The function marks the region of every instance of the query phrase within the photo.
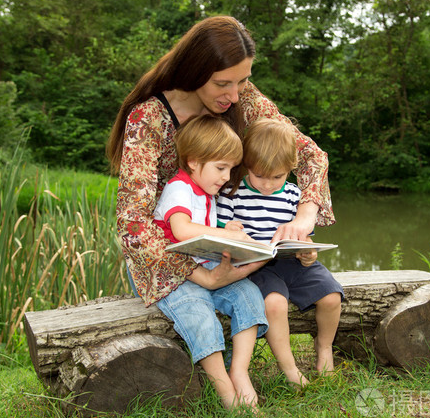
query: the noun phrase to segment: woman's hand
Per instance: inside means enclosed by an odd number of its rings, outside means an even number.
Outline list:
[[[229,253],[223,253],[223,257],[219,265],[212,270],[208,270],[201,266],[194,270],[192,274],[187,278],[191,281],[209,290],[214,290],[225,286],[242,279],[245,278],[255,271],[262,267],[267,261],[256,262],[238,267],[234,267],[231,263],[231,258]]]
[[[302,203],[304,204],[299,203],[296,216],[294,220],[288,223],[280,225],[272,238],[272,242],[276,242],[283,239],[292,239],[305,241],[307,237],[314,229],[318,207],[315,203],[311,202]]]

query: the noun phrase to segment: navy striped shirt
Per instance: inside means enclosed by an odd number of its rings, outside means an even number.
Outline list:
[[[262,242],[269,243],[277,229],[280,225],[292,221],[295,217],[300,197],[301,191],[295,184],[286,182],[280,190],[270,195],[266,196],[250,186],[244,177],[237,191],[233,196],[227,196],[229,190],[222,192],[217,201],[217,212],[218,226],[224,227],[227,222],[232,220],[239,221],[243,224],[245,232],[253,238]]]

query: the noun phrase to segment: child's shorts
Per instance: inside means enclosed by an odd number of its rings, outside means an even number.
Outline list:
[[[315,303],[328,294],[339,292],[343,301],[344,295],[342,286],[335,280],[333,276],[327,268],[317,261],[308,267],[304,267],[297,258],[282,259],[272,260],[256,272],[251,274],[250,279],[253,282],[259,287],[264,299],[272,292],[280,293],[297,306],[302,311],[309,310],[315,308]]]
[[[185,341],[190,349],[193,361],[195,363],[215,352],[225,350],[223,328],[215,312],[217,310],[231,318],[231,336],[258,324],[258,337],[264,335],[268,328],[268,323],[264,313],[265,307],[261,293],[257,286],[248,279],[243,279],[229,285],[216,290],[209,290],[187,280],[163,299],[157,302],[157,305],[164,314],[174,322],[174,328]]]

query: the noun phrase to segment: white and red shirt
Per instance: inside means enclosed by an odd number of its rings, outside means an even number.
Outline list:
[[[191,218],[192,222],[212,227],[217,227],[217,218],[215,197],[206,193],[202,188],[195,184],[188,174],[184,170],[179,169],[178,174],[173,177],[166,185],[154,211],[154,220],[164,231],[165,237],[175,244],[178,240],[173,236],[169,219],[172,214],[179,212],[188,214]]]

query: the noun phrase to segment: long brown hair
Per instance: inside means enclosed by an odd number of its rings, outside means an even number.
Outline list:
[[[112,172],[118,172],[121,161],[126,122],[129,114],[134,106],[147,100],[153,95],[166,91],[177,89],[189,92],[194,91],[201,87],[209,80],[213,73],[224,70],[238,64],[246,58],[253,58],[255,54],[255,44],[248,31],[243,25],[234,18],[229,16],[217,16],[207,18],[194,25],[167,54],[162,57],[151,70],[142,76],[134,88],[124,101],[118,114],[107,144],[106,153],[111,162]],[[238,102],[221,116],[227,119],[237,133],[242,137],[243,123],[243,116]]]

